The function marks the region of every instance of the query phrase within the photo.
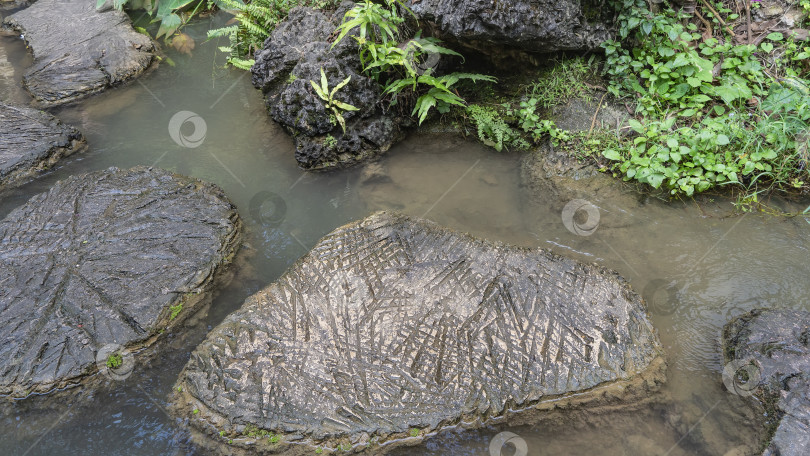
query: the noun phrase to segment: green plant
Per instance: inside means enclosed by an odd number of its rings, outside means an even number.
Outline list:
[[[412,15],[412,11],[399,0],[385,0],[385,5],[366,0],[356,4],[352,9],[345,13],[344,20],[336,31],[340,33],[332,45],[332,49],[357,26],[360,34],[354,37],[361,46],[366,48],[361,51],[361,59],[366,51],[371,55],[371,59],[364,59],[364,61],[377,60],[376,46],[368,46],[368,43],[380,43],[386,46],[390,42],[396,43],[399,33],[398,26],[404,22],[404,18],[400,17],[396,7],[400,6]]]
[[[478,138],[483,143],[491,147],[500,152],[505,147],[514,147],[522,149],[526,149],[530,146],[526,141],[522,139],[520,133],[509,126],[495,109],[478,105],[471,105],[466,108],[466,113],[477,129]]]
[[[204,3],[204,0],[168,0],[164,2],[156,0],[113,0],[112,4],[115,9],[121,11],[126,6],[132,9],[143,9],[153,17],[152,21],[161,23],[155,38],[160,38],[161,36],[170,37],[182,26],[186,24],[197,12]],[[100,8],[109,0],[97,0],[96,8]],[[196,2],[194,9],[190,12],[185,11],[189,6]]]
[[[183,308],[183,304],[182,302],[175,305],[170,306],[170,321],[174,320],[179,314],[182,310]]]
[[[328,147],[329,148],[334,148],[337,144],[337,140],[331,135],[327,135],[324,140],[324,145]]]
[[[193,409],[192,413],[195,415],[199,414],[200,410],[199,412],[199,409],[195,409],[197,408]]]
[[[596,71],[593,55],[587,61],[582,57],[578,57],[556,61],[551,67],[540,74],[537,81],[531,84],[530,98],[535,99],[541,108],[547,109],[567,101],[573,98],[582,98],[590,102],[590,92],[585,82],[588,77]]]
[[[418,437],[420,432],[419,429],[415,428],[411,428],[409,433],[410,437]]]
[[[116,352],[109,355],[106,360],[106,366],[111,369],[116,369],[120,367],[123,363],[123,356],[119,353]]]
[[[748,121],[734,111],[723,117],[705,117],[697,124],[677,127],[674,116],[664,120],[629,121],[632,129],[638,134],[629,146],[622,149],[608,149],[603,153],[606,158],[619,162],[616,167],[626,178],[649,184],[656,189],[662,186],[670,189],[671,194],[683,193],[690,196],[718,185],[739,184],[751,193],[756,193],[759,184],[766,182],[771,186],[786,188],[800,188],[808,181],[806,135],[810,128],[810,96],[783,85],[774,85],[761,105],[761,117]]]
[[[242,435],[252,438],[262,438],[266,437],[271,440],[272,443],[277,443],[280,439],[280,437],[264,429],[261,429],[257,426],[253,424],[247,424],[243,430]],[[272,440],[275,436],[275,441]]]
[[[340,125],[344,133],[346,129],[345,120],[340,111],[356,111],[360,110],[356,107],[340,101],[335,98],[338,91],[350,82],[351,75],[338,84],[330,91],[328,85],[328,80],[322,67],[320,70],[321,76],[320,86],[315,81],[309,80],[319,98],[324,102],[326,109],[331,110],[335,118]]]
[[[798,87],[806,84],[795,76],[800,72],[787,67],[772,55],[778,50],[791,57],[805,52],[780,33],[770,33],[760,45],[734,45],[727,33],[726,21],[738,19],[731,11],[721,6],[704,13],[715,24],[700,32],[692,16],[668,9],[656,14],[648,11],[643,0],[623,0],[618,22],[621,42],[609,41],[603,44],[606,53],[605,72],[611,79],[609,91],[618,97],[632,95],[636,98],[638,119],[629,123],[636,137],[605,149],[603,156],[615,162],[612,168],[627,180],[635,180],[657,188],[666,187],[672,195],[683,194],[690,196],[717,186],[732,185],[742,187],[749,196],[757,194],[762,186],[782,188],[801,188],[808,180],[800,156],[799,140],[808,128],[807,95],[790,88],[792,103],[776,102],[776,97],[787,94],[786,81],[793,80]],[[772,71],[791,75],[794,79],[774,78]],[[749,204],[752,199],[740,198],[741,204]],[[763,66],[763,61],[770,62],[770,71]],[[725,15],[725,22],[718,14]]]
[[[290,84],[291,84],[297,80],[298,78],[295,74],[291,73],[290,73],[287,79],[287,83]]]
[[[550,136],[553,144],[556,145],[561,141],[566,141],[570,140],[570,136],[567,131],[557,128],[553,120],[541,119],[536,111],[539,100],[535,98],[530,98],[519,103],[520,108],[516,112],[520,126],[525,132],[530,133],[532,139],[535,143],[542,137],[546,135]],[[511,109],[507,111],[507,115],[512,115],[513,111]]]
[[[358,30],[359,35],[352,35],[359,45],[359,55],[365,71],[385,86],[384,93],[390,96],[392,105],[399,103],[401,98],[406,99],[404,89],[411,88],[410,96],[415,96],[414,107],[411,115],[417,116],[419,125],[424,121],[432,108],[442,113],[448,112],[451,105],[464,106],[464,101],[451,87],[461,79],[494,82],[495,78],[486,75],[465,73],[454,73],[438,76],[433,74],[433,67],[422,70],[418,66],[428,54],[441,54],[462,57],[458,53],[440,45],[441,41],[431,37],[421,37],[421,31],[417,32],[413,38],[399,45],[400,32],[399,27],[405,20],[398,14],[398,7],[413,15],[411,10],[398,0],[384,0],[384,5],[365,0],[347,12],[341,25],[337,28],[338,36],[331,47],[334,47],[354,30]]]
[[[390,94],[397,94],[405,88],[411,86],[415,92],[417,84],[421,84],[427,87],[427,92],[422,93],[416,100],[412,115],[416,114],[420,125],[427,117],[431,108],[436,107],[439,112],[447,112],[450,105],[465,106],[465,101],[451,90],[452,85],[462,79],[468,79],[474,81],[483,80],[492,82],[496,81],[492,77],[478,74],[456,73],[434,77],[427,72],[421,75],[415,75],[393,81],[386,86],[384,92]]]
[[[318,447],[315,449],[315,453],[318,454],[322,454],[324,450],[323,449],[322,447]]]
[[[270,443],[274,444],[279,442],[281,440],[281,436],[273,433],[264,429],[259,429],[256,425],[248,424],[241,434],[247,437],[257,439],[266,437]],[[220,435],[224,434],[223,430]]]

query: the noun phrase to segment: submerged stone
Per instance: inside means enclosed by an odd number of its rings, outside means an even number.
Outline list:
[[[51,106],[65,103],[120,84],[137,76],[149,67],[154,56],[154,45],[149,37],[135,31],[128,16],[107,6],[97,10],[95,0],[38,0],[33,5],[6,18],[3,25],[19,32],[33,52],[34,61],[23,77],[23,84],[37,103],[43,106]]]
[[[604,203],[627,210],[631,210],[640,204],[638,192],[616,180],[609,173],[601,172],[592,160],[582,160],[576,156],[577,151],[554,146],[552,141],[545,139],[535,148],[522,156],[521,163],[521,181],[527,189],[526,196],[532,203],[547,205],[551,200],[564,204],[574,199],[583,199],[597,203]],[[625,125],[629,115],[618,105],[600,98],[598,94],[591,100],[576,98],[552,108],[549,115],[558,127],[573,133],[607,130],[612,134],[619,131],[619,127]]]
[[[68,178],[19,207],[0,222],[0,332],[0,395],[19,397],[35,392],[41,393],[76,384],[105,366],[96,364],[100,353],[124,355],[162,341],[161,334],[195,312],[213,285],[213,281],[238,248],[240,222],[234,207],[217,186],[157,169],[138,167],[124,171],[116,168]],[[118,361],[106,367],[117,367]]]
[[[726,386],[731,392],[744,396],[755,395],[765,404],[770,419],[778,421],[772,439],[762,455],[769,456],[797,456],[810,454],[810,312],[789,310],[757,309],[728,322],[724,330],[725,357],[727,364],[722,378]]]
[[[361,449],[379,444],[389,448],[401,442],[417,443],[430,433],[458,424],[475,427],[518,410],[545,410],[568,399],[584,400],[606,394],[598,388],[618,385],[662,365],[660,345],[641,299],[616,273],[539,250],[511,247],[447,230],[431,222],[382,212],[337,229],[325,237],[273,284],[249,298],[240,309],[226,318],[195,351],[180,376],[174,409],[191,417],[196,428],[219,436],[279,434],[274,451],[312,453],[312,446]],[[630,387],[612,389],[611,395],[627,398]]]
[[[75,128],[63,124],[50,114],[31,108],[14,106],[0,102],[0,188],[10,185],[40,170],[50,167],[63,157],[71,154],[84,146],[84,138]]]

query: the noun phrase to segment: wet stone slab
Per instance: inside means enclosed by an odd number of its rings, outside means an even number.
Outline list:
[[[579,393],[590,395],[596,387],[634,378],[660,359],[660,346],[641,300],[616,273],[538,250],[522,249],[482,240],[442,228],[431,222],[382,211],[331,232],[274,283],[250,298],[211,333],[195,352],[181,374],[174,399],[177,412],[192,417],[192,424],[217,437],[258,433],[257,429],[277,434],[283,439],[268,451],[309,454],[317,446],[361,449],[399,439],[418,441],[431,432],[462,422],[480,424],[513,411]]]
[[[115,168],[61,180],[48,192],[35,196],[0,222],[0,331],[0,394],[18,397],[78,384],[100,369],[96,358],[113,344],[122,346],[119,356],[162,341],[161,334],[195,312],[217,277],[234,254],[240,239],[240,222],[234,207],[217,186],[157,169],[138,167],[126,171]]]
[[[40,170],[50,167],[62,158],[84,147],[84,138],[75,128],[63,124],[50,114],[31,108],[15,106],[0,102],[0,188],[14,184]]]
[[[29,7],[9,16],[3,22],[3,27],[19,32],[34,54],[34,61],[23,77],[24,86],[40,106],[53,106],[75,100],[120,84],[137,76],[149,67],[153,60],[155,48],[150,38],[135,31],[128,16],[106,5],[96,10],[96,0],[38,0]]]

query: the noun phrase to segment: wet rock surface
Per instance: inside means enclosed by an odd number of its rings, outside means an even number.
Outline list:
[[[732,368],[724,372],[724,382],[729,389],[742,395],[754,394],[765,403],[771,417],[782,415],[772,439],[763,454],[767,456],[796,456],[810,454],[810,312],[783,310],[758,309],[733,320],[724,328],[725,359]]]
[[[212,288],[214,279],[234,254],[240,239],[240,222],[234,207],[217,186],[157,169],[138,167],[126,171],[114,168],[62,180],[49,191],[36,196],[0,221],[0,328],[0,394],[16,397],[79,383],[97,371],[97,354],[115,343],[130,352],[162,341],[160,334],[189,317]]]
[[[467,0],[459,1],[437,0],[413,0],[407,3],[419,20],[420,26],[430,29],[432,33],[445,40],[495,56],[509,49],[543,53],[567,50],[595,50],[600,48],[600,44],[611,37],[607,25],[607,11],[604,6],[578,0],[553,1],[547,0],[513,0],[494,2],[486,0]]]
[[[31,108],[14,106],[0,102],[0,189],[18,182],[22,179],[54,164],[63,157],[71,154],[85,146],[83,136],[74,128],[63,124],[50,114]]]
[[[381,212],[333,231],[270,286],[249,298],[242,307],[221,323],[194,352],[180,376],[174,399],[177,413],[192,417],[193,424],[221,441],[223,435],[243,435],[261,428],[281,435],[273,451],[312,452],[312,445],[385,451],[376,445],[401,439],[417,444],[427,434],[459,422],[471,427],[522,408],[548,410],[556,401],[576,393],[577,400],[597,395],[598,387],[634,378],[660,360],[660,346],[641,300],[616,273],[537,250],[523,249],[485,241],[442,228],[431,222],[391,213]],[[627,395],[627,389],[618,389],[617,396]]]
[[[154,45],[149,37],[134,31],[127,15],[106,5],[97,11],[95,0],[39,0],[29,7],[6,18],[2,25],[21,33],[34,55],[34,61],[23,77],[23,85],[40,106],[52,106],[69,102],[123,83],[139,75],[149,67],[154,56]]]
[[[264,92],[271,118],[286,128],[294,137],[296,148],[295,157],[300,166],[306,169],[323,169],[350,165],[389,150],[390,145],[403,137],[399,122],[394,116],[384,114],[378,105],[381,95],[378,84],[363,74],[356,41],[348,36],[331,50],[330,36],[342,20],[345,13],[353,4],[345,1],[334,14],[309,8],[296,8],[290,11],[288,18],[276,28],[255,57],[256,62],[252,69],[253,84]],[[352,79],[334,95],[337,100],[356,107],[359,111],[340,111],[347,124],[345,134],[329,109],[313,90],[310,80],[320,85],[322,68],[325,72],[330,91],[347,78]]]
[[[628,209],[639,205],[639,196],[634,189],[625,187],[622,183],[607,173],[600,172],[591,162],[579,160],[570,153],[555,146],[549,140],[545,140],[540,146],[524,155],[521,165],[521,178],[528,191],[529,200],[566,202],[576,198],[595,201],[610,201],[612,205]],[[625,125],[629,115],[620,105],[594,97],[592,100],[574,99],[551,109],[550,116],[559,128],[573,132],[585,132],[600,129],[616,130]]]
[[[0,11],[13,9],[18,8],[29,5],[32,2],[28,0],[0,0]]]

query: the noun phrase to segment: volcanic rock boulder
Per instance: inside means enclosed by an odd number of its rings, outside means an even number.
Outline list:
[[[296,147],[295,158],[301,167],[307,169],[323,169],[350,165],[386,151],[403,135],[398,121],[394,116],[383,113],[379,105],[381,97],[379,84],[363,74],[356,41],[348,36],[332,49],[329,38],[353,3],[345,2],[332,14],[309,8],[295,8],[290,11],[288,18],[276,28],[256,55],[252,73],[253,84],[265,94],[269,115],[293,135]],[[340,111],[347,123],[345,134],[330,109],[326,109],[324,101],[314,92],[310,80],[320,85],[322,68],[327,75],[329,92],[347,78],[351,78],[347,85],[335,93],[335,99],[356,107],[357,111]]]
[[[97,367],[97,354],[117,345],[124,347],[109,352],[120,356],[162,340],[163,330],[177,325],[199,307],[217,275],[234,254],[240,239],[240,222],[234,207],[217,186],[157,169],[138,167],[128,170],[112,169],[68,178],[11,212],[0,224],[0,334],[0,394],[17,397],[80,383],[107,363],[103,358]]]
[[[781,418],[770,442],[763,455],[770,456],[796,456],[810,454],[810,312],[782,310],[757,309],[729,322],[724,329],[724,352],[727,364],[723,378],[725,384],[733,392],[743,395],[755,394],[764,403],[772,421]]]
[[[601,387],[628,381],[654,365],[661,367],[660,346],[640,297],[615,273],[538,250],[514,248],[446,230],[432,222],[381,212],[331,232],[273,284],[249,298],[241,308],[226,318],[194,352],[180,376],[175,400],[177,412],[187,414],[199,429],[224,436],[272,431],[283,438],[275,447],[280,451],[312,453],[311,445],[383,451],[402,441],[416,443],[427,434],[455,424],[479,426],[489,418],[505,416],[510,410],[539,408],[574,395],[597,397]],[[293,441],[309,445],[287,445]]]
[[[431,33],[445,40],[495,56],[506,50],[518,50],[536,53],[543,53],[567,50],[587,51],[599,49],[601,44],[612,37],[607,25],[611,14],[604,3],[591,0],[504,0],[495,2],[488,0],[463,0],[459,1],[441,0],[411,0],[408,4],[418,18],[420,26],[430,29]]]
[[[2,24],[20,33],[33,52],[34,62],[23,77],[23,84],[40,106],[52,106],[72,101],[122,83],[135,77],[147,69],[153,60],[155,47],[150,38],[133,30],[130,20],[126,14],[106,6],[97,11],[95,0],[39,0],[33,5],[6,18]]]
[[[17,107],[0,102],[0,189],[38,171],[51,166],[63,157],[71,154],[84,146],[83,136],[75,129],[62,123],[50,114],[30,108]]]

